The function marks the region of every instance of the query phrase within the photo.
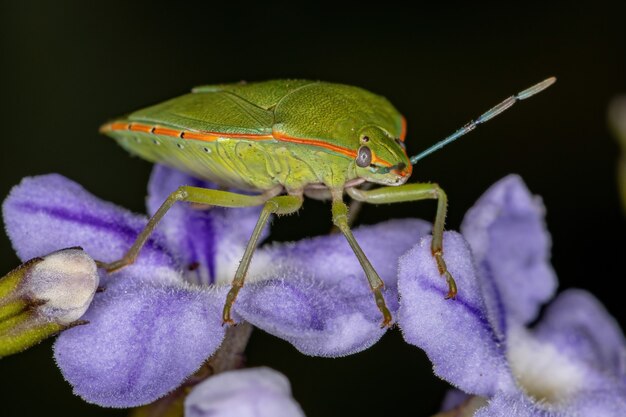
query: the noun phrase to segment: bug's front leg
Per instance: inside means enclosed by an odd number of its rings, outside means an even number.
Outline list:
[[[361,190],[353,188],[348,188],[347,193],[356,200],[374,204],[404,202],[415,201],[427,199],[436,199],[438,203],[436,216],[433,228],[433,234],[431,250],[437,264],[440,274],[444,276],[448,285],[448,293],[446,298],[454,298],[457,293],[457,289],[456,284],[452,276],[449,272],[443,257],[443,236],[444,226],[447,208],[447,197],[445,193],[437,184],[427,183],[415,183],[392,187],[385,187],[373,190]]]

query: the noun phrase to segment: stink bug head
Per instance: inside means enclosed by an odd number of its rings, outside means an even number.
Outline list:
[[[359,140],[360,146],[357,151],[355,162],[357,175],[369,182],[386,185],[399,185],[405,183],[411,175],[412,169],[404,144],[400,139],[394,137],[382,128],[375,126],[365,126],[359,133]]]

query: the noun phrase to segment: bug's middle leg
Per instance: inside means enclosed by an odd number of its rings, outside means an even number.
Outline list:
[[[348,188],[347,193],[353,198],[360,201],[377,204],[415,201],[427,199],[436,199],[438,203],[436,216],[433,228],[433,235],[431,249],[439,270],[440,274],[444,276],[448,285],[448,293],[446,298],[454,298],[457,293],[457,289],[456,284],[452,276],[449,272],[443,257],[443,236],[444,226],[447,208],[447,197],[445,193],[437,184],[429,183],[415,183],[398,186],[378,188],[373,190],[361,190],[353,188]]]
[[[344,235],[360,263],[365,273],[374,296],[377,305],[383,316],[383,320],[382,327],[390,326],[392,319],[391,314],[387,307],[381,291],[384,287],[384,283],[366,256],[353,235],[349,225],[349,217],[348,208],[341,198],[341,194],[333,196],[332,207],[332,215],[334,224]]]
[[[240,289],[243,287],[246,275],[254,252],[263,229],[271,214],[284,215],[296,212],[302,205],[303,200],[302,195],[286,195],[273,197],[266,201],[250,238],[245,249],[244,254],[235,274],[230,290],[227,295],[223,311],[223,323],[230,324],[234,323],[231,317],[231,310]]]

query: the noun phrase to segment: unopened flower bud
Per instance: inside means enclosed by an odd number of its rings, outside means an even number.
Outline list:
[[[0,280],[0,357],[19,352],[28,348],[61,330],[83,323],[78,320],[89,307],[99,283],[95,261],[79,248],[71,248],[58,251],[41,258],[34,258],[12,271]]]
[[[239,417],[243,416],[256,417],[305,417],[302,409],[292,396],[289,381],[284,375],[270,368],[260,367],[225,372],[212,376],[195,387],[185,399],[185,417]]]

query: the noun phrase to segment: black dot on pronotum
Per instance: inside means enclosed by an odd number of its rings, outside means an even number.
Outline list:
[[[177,147],[182,150],[183,148],[184,150],[184,146],[183,145],[179,143],[178,145],[177,143]]]

